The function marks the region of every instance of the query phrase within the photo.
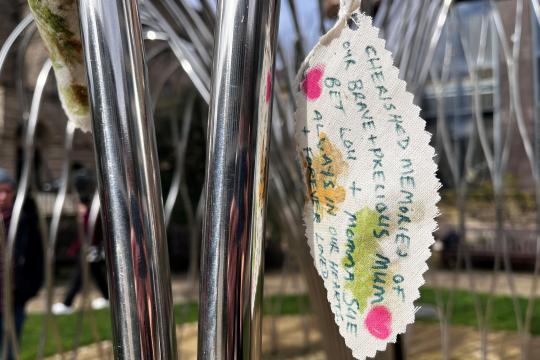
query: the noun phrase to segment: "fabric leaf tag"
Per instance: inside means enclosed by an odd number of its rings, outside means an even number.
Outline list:
[[[297,78],[296,111],[296,135],[299,157],[304,175],[306,192],[304,215],[306,234],[319,275],[323,278],[329,302],[341,334],[357,359],[375,356],[376,351],[385,349],[388,342],[395,342],[397,334],[405,332],[407,324],[414,322],[415,310],[414,302],[419,296],[419,288],[423,283],[436,223],[439,182],[435,175],[434,149],[429,145],[430,135],[425,130],[425,122],[419,116],[420,109],[413,104],[413,96],[406,91],[406,83],[398,79],[398,70],[393,65],[391,54],[385,48],[385,42],[378,37],[379,30],[372,26],[371,18],[358,12],[345,11],[332,30],[322,38],[302,65]]]

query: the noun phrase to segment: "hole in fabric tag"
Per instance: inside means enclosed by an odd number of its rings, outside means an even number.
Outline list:
[[[369,17],[357,12],[342,15],[334,27],[319,42],[302,65],[297,77],[296,112],[296,134],[298,158],[304,174],[305,196],[304,220],[307,238],[316,267],[325,284],[328,300],[341,334],[357,359],[375,356],[377,351],[382,350],[413,322],[417,308],[413,303],[419,296],[419,287],[424,283],[423,274],[427,268],[426,261],[429,257],[436,223],[439,182],[435,176],[434,149],[429,145],[430,135],[425,130],[425,121],[419,117],[419,108],[413,104],[413,96],[406,91],[406,83],[398,79],[398,69],[394,67],[391,55]]]
[[[358,26],[353,18],[352,17],[347,20],[347,24],[349,28],[350,29],[354,31],[358,29]]]
[[[359,15],[358,13],[353,13],[347,21],[347,24],[350,30],[356,31],[358,29]]]

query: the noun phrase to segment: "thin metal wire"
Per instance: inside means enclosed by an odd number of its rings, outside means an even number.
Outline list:
[[[141,4],[143,13],[146,13],[154,19],[154,23],[166,33],[169,37],[169,46],[178,59],[183,69],[188,76],[190,78],[202,97],[207,102],[209,102],[210,86],[210,77],[208,72],[201,64],[197,55],[189,49],[188,43],[181,39],[171,26],[151,1],[147,0]]]
[[[10,339],[15,359],[18,359],[18,352],[17,341],[15,337],[13,314],[13,302],[11,285],[13,282],[12,278],[13,258],[14,254],[16,237],[23,207],[27,197],[31,171],[31,165],[33,162],[35,146],[34,145],[34,139],[43,92],[52,67],[51,61],[47,61],[42,68],[38,77],[32,101],[31,109],[24,140],[24,165],[22,169],[14,205],[7,238],[7,244],[5,248],[3,266],[4,282],[3,280],[4,310],[5,317],[4,326],[4,333],[3,356],[7,356],[7,352],[9,348],[7,341]]]
[[[72,355],[72,359],[77,359],[79,353],[79,349],[83,331],[83,322],[86,314],[88,314],[88,320],[90,324],[90,328],[97,350],[97,354],[100,359],[106,359],[110,358],[110,353],[105,351],[99,331],[94,313],[92,311],[86,312],[88,302],[90,278],[89,273],[88,251],[93,240],[96,229],[97,220],[99,216],[100,210],[99,194],[96,190],[92,199],[89,210],[87,222],[85,227],[83,215],[80,211],[77,211],[77,223],[78,235],[81,240],[81,247],[79,257],[80,266],[82,273],[81,305],[78,314],[77,321],[73,343]],[[80,196],[77,192],[74,186],[77,206],[81,204]]]
[[[71,155],[73,147],[73,140],[75,131],[75,127],[69,121],[66,127],[64,150],[64,159],[62,168],[62,172],[60,180],[60,189],[56,196],[51,222],[49,229],[48,243],[45,252],[45,283],[47,291],[45,306],[46,306],[45,320],[44,320],[40,337],[40,342],[38,352],[38,358],[42,358],[44,354],[45,345],[47,341],[49,324],[53,319],[51,312],[54,294],[54,267],[56,247],[60,222],[62,215],[70,180]]]
[[[182,119],[182,129],[181,136],[179,136],[178,122],[176,118],[171,117],[171,131],[173,143],[175,150],[175,169],[172,181],[165,204],[165,223],[167,227],[170,223],[172,213],[180,191],[182,181],[184,181],[185,166],[184,166],[189,133],[191,125],[193,109],[195,102],[195,96],[190,96],[187,101],[184,111],[184,115]],[[191,209],[191,205],[186,208],[186,210]],[[194,224],[188,222],[189,226]]]

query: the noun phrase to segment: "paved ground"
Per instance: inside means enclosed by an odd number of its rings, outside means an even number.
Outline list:
[[[324,354],[321,349],[320,335],[311,317],[283,316],[276,318],[265,318],[263,325],[264,329],[263,344],[265,359],[325,359]],[[409,359],[420,360],[444,359],[440,328],[438,324],[422,324],[411,325],[406,334],[405,345]],[[447,348],[449,352],[447,359],[482,359],[480,335],[474,327],[452,326],[449,330]],[[490,292],[491,286],[491,272],[458,273],[440,271],[427,274],[426,285],[433,287],[453,287],[461,289],[472,289],[471,279],[474,279],[474,287],[477,291]],[[487,337],[488,351],[487,359],[491,360],[508,359],[522,359],[522,340],[518,333],[506,332],[491,332]],[[280,273],[265,277],[265,294],[270,295],[278,293],[306,293],[305,285],[299,275],[290,275],[283,279]],[[177,327],[177,334],[181,359],[196,359],[197,328],[195,323]],[[199,287],[183,277],[174,277],[173,282],[173,298],[178,302],[197,298]],[[516,293],[522,296],[528,296],[533,280],[532,274],[523,273],[512,276]],[[97,344],[79,349],[79,359],[101,359]],[[507,294],[511,292],[508,280],[503,273],[497,277],[494,290],[496,294]],[[525,350],[532,354],[526,358],[533,359],[540,353],[540,337],[533,337]],[[30,310],[39,312],[44,310],[43,296],[31,302]],[[55,292],[56,299],[61,299],[66,287],[59,286]],[[107,354],[110,350],[110,342],[106,342],[99,344]],[[380,354],[377,359],[382,360],[391,359],[390,354]],[[89,298],[97,297],[97,293],[93,290]]]
[[[513,286],[517,295],[525,297],[529,296],[533,282],[533,277],[531,273],[515,273],[509,278],[501,271],[492,283],[492,273],[488,271],[461,272],[457,273],[450,271],[431,271],[425,274],[426,286],[432,287],[453,288],[469,290],[474,289],[480,292],[490,292],[493,286],[494,293],[507,295],[511,293],[511,285]],[[287,294],[306,293],[306,286],[300,275],[288,275],[284,280],[279,272],[265,277],[265,295],[270,295],[282,293]],[[181,302],[198,297],[198,282],[194,283],[184,276],[173,276],[172,289],[174,301]],[[43,312],[45,308],[45,293],[44,288],[39,297],[31,301],[28,307],[30,312]],[[54,293],[55,302],[62,300],[66,290],[66,285],[56,286]],[[97,298],[99,295],[92,283],[89,299]],[[538,285],[540,294],[540,278]],[[80,295],[76,303],[80,303]]]
[[[323,360],[327,358],[321,349],[320,336],[310,317],[283,316],[273,319],[265,318],[263,325],[263,358],[270,360],[309,360]],[[441,340],[438,325],[416,324],[409,328],[406,336],[405,345],[408,359],[419,360],[434,360],[443,359],[441,348]],[[473,327],[451,327],[448,347],[450,351],[448,359],[455,360],[483,359],[480,347],[480,336]],[[487,360],[516,360],[521,359],[520,339],[517,334],[506,332],[493,332],[488,337],[489,344]],[[196,323],[177,327],[177,336],[179,347],[179,359],[184,360],[196,360],[197,328]],[[95,360],[110,357],[111,345],[109,341],[84,347],[78,350],[78,360]],[[530,355],[527,359],[535,359],[540,350],[540,337],[536,337],[531,340],[528,350]],[[378,354],[376,360],[389,360],[393,359],[391,352]],[[309,332],[306,339],[304,329],[305,322],[307,320]],[[272,338],[272,328],[275,324],[275,333],[279,335]],[[61,359],[60,355],[48,359]]]
[[[299,294],[308,292],[304,282],[300,275],[289,275],[284,280],[280,273],[268,275],[265,279],[265,295],[284,294]],[[175,303],[180,303],[190,299],[193,300],[198,298],[198,282],[193,282],[184,275],[173,276],[172,285],[173,298]],[[27,308],[30,313],[41,313],[45,311],[45,289],[42,289],[39,296],[30,301]],[[67,291],[67,283],[54,287],[54,302],[58,302],[62,301]],[[93,283],[90,283],[89,299],[93,299],[101,296]],[[80,294],[75,301],[75,308],[82,302]]]
[[[313,330],[315,327],[310,317],[283,316],[278,318],[276,322],[268,321],[263,322],[263,345],[264,359],[274,360],[283,359],[299,360],[302,359],[324,360],[325,356],[320,349],[320,336],[317,331]],[[197,327],[196,323],[177,327],[177,340],[179,348],[179,359],[184,360],[195,360],[197,355],[196,351],[197,345]],[[78,350],[78,360],[95,360],[110,357],[111,351],[111,344],[109,340],[101,343],[83,347]],[[308,337],[306,339],[304,330],[306,323],[309,330]],[[61,359],[60,354],[49,358],[50,360],[55,359]],[[271,337],[272,331],[279,336]]]

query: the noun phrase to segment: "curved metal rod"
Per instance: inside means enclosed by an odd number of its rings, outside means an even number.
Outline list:
[[[496,151],[499,163],[497,167],[497,184],[493,187],[496,191],[496,203],[497,229],[498,237],[502,238],[504,267],[506,278],[510,290],[517,327],[523,338],[524,334],[523,329],[523,318],[521,314],[521,307],[517,298],[516,286],[512,276],[511,263],[508,247],[508,239],[504,230],[504,207],[503,178],[504,174],[502,170],[504,165],[502,162],[503,147],[503,142],[500,135],[502,130],[501,118],[498,118],[496,124],[495,145],[499,147]],[[512,54],[514,62],[516,77],[519,72],[519,57],[521,46],[523,14],[523,0],[517,0],[516,7],[514,33],[512,37],[513,41],[513,50]],[[522,350],[525,350],[525,346],[526,342],[522,342]],[[535,167],[531,167],[531,171],[535,172]]]
[[[446,124],[445,101],[443,95],[443,88],[442,83],[436,77],[435,72],[433,68],[430,77],[434,84],[437,104],[437,135],[442,139],[442,148],[443,150],[452,175],[453,180],[455,184],[459,184],[459,172],[457,160],[455,153],[450,141],[449,131]]]
[[[511,289],[514,308],[518,323],[518,327],[521,331],[522,326],[521,322],[520,307],[515,296],[515,291],[511,277],[508,254],[507,244],[507,240],[504,233],[504,220],[501,195],[502,187],[502,175],[501,170],[503,166],[501,155],[505,152],[501,147],[502,143],[499,136],[501,129],[500,123],[496,119],[494,128],[495,134],[495,156],[493,164],[488,163],[494,187],[496,202],[497,232],[497,238],[502,240],[502,250],[503,260],[505,264],[505,272]],[[491,300],[492,296],[489,296],[486,305],[486,309],[481,320],[481,338],[482,352],[485,356],[487,353],[487,336],[488,330],[487,323],[489,320],[491,312]],[[500,260],[499,251],[497,251],[492,276],[490,294],[494,293],[498,267]],[[486,150],[486,138],[482,120],[478,124],[480,137],[486,158],[489,156]],[[478,115],[479,111],[478,80],[475,76],[475,109],[477,120],[481,120]],[[519,17],[521,13],[519,4],[515,15]],[[516,32],[519,32],[519,25],[516,24]],[[511,84],[513,74],[509,75]],[[504,53],[508,54],[507,46]],[[499,16],[494,14],[493,17],[496,18]],[[495,8],[492,12],[498,12]],[[466,52],[468,47],[464,46]],[[522,139],[525,142],[529,139]],[[511,105],[514,100],[511,99]],[[509,74],[511,69],[509,66]],[[518,119],[520,114],[517,114]]]
[[[296,40],[296,48],[299,52],[294,57],[304,59],[306,55],[305,47],[304,45],[304,41],[298,18],[298,13],[296,7],[295,0],[287,0],[288,5],[291,12],[295,34]]]
[[[273,148],[281,155],[279,157],[280,161],[288,170],[289,174],[284,176],[295,178],[295,188],[298,189],[302,188],[302,181],[300,168],[298,163],[294,161],[296,154],[296,143],[294,139],[294,135],[287,131],[290,126],[294,126],[294,119],[290,111],[286,111],[279,96],[275,96],[275,105],[278,110],[278,119],[285,119],[283,120],[287,126],[279,126],[279,123],[273,126],[273,130],[271,135],[273,140],[278,145]],[[290,159],[293,161],[284,161],[284,159]]]
[[[525,150],[536,182],[538,181],[538,168],[534,158],[527,130],[525,126],[522,111],[521,104],[519,100],[519,86],[518,81],[520,48],[523,12],[523,0],[518,0],[516,4],[516,16],[511,59],[509,59],[509,46],[503,45],[504,54],[507,61],[511,101],[510,102],[515,114],[518,126]],[[498,168],[498,179],[495,179],[497,219],[497,233],[502,239],[504,268],[509,287],[510,287],[518,329],[522,336],[526,336],[523,330],[523,319],[521,315],[521,307],[518,302],[514,283],[511,272],[511,266],[508,251],[507,239],[504,233],[504,220],[502,198],[502,173],[503,163]],[[502,25],[499,12],[497,8],[493,7],[492,12],[494,20],[501,42],[506,42]],[[522,350],[526,352],[526,341],[522,343]],[[534,283],[537,279],[533,279],[533,284],[532,288],[537,287]],[[501,142],[496,138],[497,142]]]
[[[405,69],[399,73],[403,77],[407,70],[401,65],[404,57],[404,52],[408,49],[408,45],[410,41],[410,33],[415,23],[411,21],[411,16],[416,10],[418,6],[417,1],[409,5],[411,6],[406,6],[405,2],[398,2],[403,5],[396,7],[395,23],[393,27],[393,32],[390,33],[387,41],[389,48],[392,49],[392,53],[394,57],[394,63],[399,64],[399,68]]]
[[[211,57],[213,49],[213,32],[202,19],[196,11],[188,4],[186,4],[186,0],[179,0],[175,2],[171,0],[163,0],[167,3],[165,7],[170,7],[171,14],[182,13],[187,19],[190,24],[178,23],[185,29],[187,25],[193,29],[193,34],[197,39],[196,43],[200,43],[205,48],[202,53],[208,55],[208,65],[211,65]],[[175,18],[172,20],[181,20]]]
[[[187,4],[185,0],[180,0],[179,4],[184,8],[192,22],[193,22],[196,29],[204,40],[205,43],[210,45],[209,51],[212,52],[213,48],[213,40],[214,42],[213,33],[213,27],[215,20],[211,22],[211,25],[207,24],[199,14],[198,12],[193,9],[193,7]],[[204,10],[204,4],[202,4],[203,8]]]
[[[212,39],[213,37],[213,30],[215,26],[215,4],[214,4],[209,0],[200,0],[200,1],[202,8],[203,13],[203,17],[206,22],[208,27],[212,34]]]
[[[172,0],[163,0],[161,2],[165,8],[169,11],[172,16],[171,17],[177,24],[181,28],[185,31],[189,39],[196,52],[200,55],[199,58],[204,66],[209,70],[211,63],[211,54],[209,50],[209,44],[201,37],[199,32],[194,25],[185,10],[186,9],[179,6]]]
[[[459,171],[457,161],[457,157],[455,157],[453,149],[451,145],[446,122],[445,103],[442,91],[443,91],[442,82],[439,82],[436,78],[434,69],[433,68],[430,77],[436,87],[437,111],[437,140],[441,140],[447,162],[449,165],[454,184],[459,184]],[[450,318],[451,306],[452,303],[450,299],[455,291],[455,286],[451,289],[446,301],[443,297],[442,291],[436,291],[436,301],[440,323],[441,341],[442,352],[445,360],[448,359],[449,343],[448,319]],[[435,288],[439,287],[435,283]]]
[[[5,319],[4,324],[4,340],[11,336],[11,340],[15,358],[19,358],[14,329],[13,315],[13,304],[11,284],[12,284],[12,276],[13,258],[15,247],[16,236],[24,204],[27,196],[31,171],[31,167],[34,157],[34,139],[43,92],[53,64],[48,59],[43,66],[38,76],[32,102],[29,120],[26,129],[24,141],[24,159],[23,166],[15,200],[7,238],[7,243],[6,250],[4,254],[3,270],[4,278],[3,284],[4,308]],[[7,351],[8,347],[6,341],[4,341],[3,352]]]
[[[441,7],[438,1],[431,1],[427,7],[426,11],[422,15],[426,22],[421,23],[418,29],[419,35],[415,36],[415,41],[413,50],[413,54],[416,54],[416,60],[412,67],[412,80],[422,71],[422,66],[428,65],[429,67],[430,63],[424,64],[424,57],[429,49],[432,32],[437,26],[437,12]],[[440,41],[440,34],[437,43],[437,45]],[[442,28],[441,33],[442,35]]]
[[[495,177],[494,162],[493,154],[490,147],[481,107],[481,101],[479,91],[478,76],[477,71],[479,63],[481,59],[480,55],[481,51],[478,52],[476,59],[472,59],[471,48],[474,47],[475,49],[482,46],[480,42],[477,44],[469,44],[466,39],[463,31],[459,31],[460,36],[459,36],[464,53],[468,71],[473,83],[474,88],[473,95],[473,102],[476,125],[477,125],[480,142],[492,180]],[[482,30],[485,25],[485,19],[482,20]],[[483,40],[481,35],[479,40]]]
[[[198,260],[199,250],[198,252],[200,227],[197,226],[196,217],[193,210],[188,188],[185,181],[180,183],[180,197],[183,206],[186,212],[188,226],[190,230],[189,242],[190,246],[190,258],[188,272],[188,278],[192,285],[189,287],[193,290],[196,289],[197,274],[198,266]],[[192,291],[191,294],[195,295],[196,291]]]
[[[390,7],[390,1],[388,0],[382,0],[380,3],[379,9],[378,10],[374,17],[373,22],[374,26],[375,26],[383,31],[385,30],[386,21],[389,13]]]
[[[480,142],[492,181],[494,180],[497,175],[495,172],[493,155],[490,148],[484,124],[479,94],[477,70],[479,61],[481,60],[481,51],[478,52],[476,59],[472,59],[471,48],[477,48],[478,45],[468,44],[462,31],[459,31],[461,44],[463,48],[469,74],[472,79],[474,88],[473,96],[475,119],[475,123]],[[491,316],[492,305],[492,297],[498,276],[498,272],[501,261],[501,253],[496,245],[494,264],[490,278],[490,294],[484,305],[484,309],[479,314],[478,320],[479,324],[481,348],[483,356],[487,356],[487,338],[489,331],[489,320]],[[485,26],[485,20],[483,19],[483,31]],[[479,298],[477,301],[481,304],[482,302]]]
[[[535,0],[531,0],[531,2],[534,13],[537,23],[540,23],[540,4]]]
[[[414,56],[420,55],[417,48],[419,46],[418,41],[420,41],[423,35],[422,31],[429,19],[425,15],[426,7],[429,7],[429,3],[437,5],[437,1],[425,2],[427,1],[419,1],[417,7],[414,5],[408,18],[408,27],[406,35],[406,40],[403,46],[403,54],[400,60],[400,68],[406,81],[410,81],[413,78],[414,74],[415,65],[413,61],[415,60]]]
[[[86,228],[84,230],[84,221],[78,211],[77,219],[78,223],[79,235],[82,240],[82,244],[80,252],[80,264],[82,271],[82,281],[81,304],[77,319],[77,326],[73,343],[73,359],[75,360],[77,356],[77,350],[79,347],[82,333],[84,316],[87,302],[88,302],[89,286],[90,281],[89,276],[89,264],[87,260],[88,249],[94,237],[97,221],[100,211],[99,192],[96,190],[91,203]],[[88,311],[91,330],[97,349],[99,359],[110,358],[110,352],[106,354],[98,328],[94,312]],[[80,203],[80,199],[77,194],[77,202]]]
[[[210,98],[210,78],[208,70],[204,68],[196,55],[189,49],[187,44],[182,40],[163,16],[151,1],[146,1],[141,4],[141,12],[147,12],[151,17],[155,19],[155,23],[169,36],[169,42],[171,49],[179,61],[183,69],[191,80],[205,101],[209,102]]]
[[[470,285],[474,298],[474,303],[476,315],[481,327],[483,315],[479,295],[475,292],[476,287],[474,279],[472,275],[472,266],[468,249],[465,241],[466,237],[465,212],[466,214],[465,200],[467,189],[467,178],[470,171],[475,146],[475,142],[477,130],[473,121],[473,132],[470,136],[466,150],[465,159],[465,165],[462,175],[457,166],[457,159],[453,153],[449,140],[444,111],[444,99],[439,99],[442,95],[440,89],[436,92],[438,100],[438,134],[443,140],[443,146],[447,160],[450,165],[452,175],[458,194],[456,205],[460,212],[459,221],[459,232],[463,240],[461,245],[458,249],[456,266],[453,272],[453,284],[450,290],[445,305],[440,291],[437,291],[436,296],[439,309],[443,353],[446,360],[450,353],[450,334],[448,330],[449,323],[448,322],[452,315],[453,306],[457,284],[457,278],[460,264],[464,258],[466,270],[469,275]],[[448,81],[450,74],[450,60],[452,57],[452,42],[447,34],[442,70],[441,81],[437,79],[434,69],[431,71],[433,81],[437,87]],[[453,28],[454,22],[450,20],[448,34],[453,34],[459,32]]]
[[[494,150],[496,163],[495,166],[501,180],[508,160],[509,159],[511,139],[513,133],[512,128],[512,120],[511,116],[515,113],[514,108],[514,104],[510,98],[509,103],[510,111],[509,109],[510,117],[508,122],[507,120],[506,138],[502,140],[502,130],[498,128],[502,127],[500,115],[495,117],[496,123],[494,127]],[[515,39],[521,39],[521,25],[516,23]],[[516,10],[516,22],[519,21],[519,14],[523,15],[523,7],[518,4]],[[513,53],[516,58],[520,55],[516,53],[516,49],[520,48],[519,42],[518,40],[513,49]],[[500,96],[497,96],[495,100],[496,107],[500,107]],[[484,40],[483,47],[484,48],[480,50],[484,52],[487,50],[487,41]],[[487,33],[487,28],[485,32]]]
[[[41,333],[38,351],[38,359],[44,356],[45,345],[47,341],[48,333],[47,328],[52,318],[52,314],[51,310],[54,296],[54,266],[56,246],[58,236],[58,232],[69,184],[71,157],[73,146],[73,140],[75,128],[71,122],[67,122],[65,134],[63,154],[64,158],[62,166],[60,182],[60,188],[55,199],[50,227],[47,247],[45,250],[45,270],[46,298],[46,310],[45,317]]]
[[[16,27],[7,38],[0,50],[0,74],[2,73],[5,62],[14,44],[20,35],[33,23],[33,19],[32,15],[27,15]]]
[[[193,283],[192,290],[196,289],[196,282],[198,278],[200,253],[201,231],[205,208],[205,192],[201,191],[197,204],[194,215],[192,215],[188,211],[188,223],[193,223],[190,233],[190,265],[188,273],[188,282]],[[185,208],[187,209],[187,202],[189,198],[189,194],[185,182],[181,184],[180,195],[183,199]],[[188,295],[191,298],[196,295],[194,291],[189,291]]]
[[[198,202],[197,209],[194,216],[191,203],[185,182],[180,181],[179,192],[184,207],[187,214],[188,225],[190,229],[190,260],[189,281],[193,283],[196,281],[196,275],[198,268],[198,263],[196,260],[198,257],[198,249],[200,230],[202,220],[204,200],[204,192],[202,192]],[[154,88],[152,99],[154,99],[153,108],[157,107],[157,100],[166,82],[170,77],[179,67],[179,63],[174,63],[166,69],[160,77],[158,83]],[[170,215],[167,210],[168,204],[171,200],[172,196],[176,203],[177,195],[173,197],[171,191],[175,188],[172,186],[167,197],[165,212],[166,226],[170,221]],[[147,62],[150,64],[154,57],[159,55],[164,50],[170,49],[168,45],[164,48],[160,49],[155,49],[147,54]],[[183,165],[175,167],[176,171],[183,171]],[[189,130],[181,132],[187,137],[189,134]],[[184,140],[180,140],[183,144],[187,144],[187,138]],[[185,158],[185,148],[182,152],[182,157]],[[172,134],[178,134],[176,129]],[[177,140],[173,140],[173,143],[177,144]],[[176,159],[180,159],[177,154]],[[182,176],[177,179],[181,180]],[[175,184],[173,179],[173,185]]]
[[[30,101],[26,95],[25,87],[24,82],[24,68],[25,62],[24,56],[26,53],[33,37],[37,29],[33,22],[23,37],[19,45],[17,50],[16,61],[16,68],[15,73],[17,74],[16,79],[16,87],[18,98],[20,102],[23,113],[23,121],[27,120],[29,113]]]
[[[528,353],[529,325],[527,318],[531,304],[534,300],[530,296],[525,314],[526,313],[524,320],[521,315],[521,307],[518,301],[514,282],[511,271],[511,264],[508,252],[508,240],[504,232],[504,223],[502,185],[503,168],[504,164],[500,164],[499,177],[497,186],[498,194],[496,194],[497,224],[497,231],[498,235],[502,234],[503,246],[503,258],[505,266],[504,268],[507,281],[510,288],[517,325],[519,331],[522,339],[521,346],[523,356],[526,358]],[[527,146],[530,141],[526,129],[523,125],[523,118],[521,104],[519,97],[518,79],[519,69],[519,59],[521,44],[522,25],[523,15],[523,0],[516,1],[516,10],[514,32],[512,37],[513,43],[511,68],[509,68],[509,72],[511,99],[511,107],[514,111],[526,153],[528,151]],[[538,166],[536,162],[530,164],[536,184],[540,182],[538,171]],[[536,289],[538,280],[535,277],[531,286],[531,290]],[[494,14],[496,18],[500,14]],[[539,262],[537,257],[536,262]]]
[[[167,65],[167,67],[160,72],[159,77],[152,82],[153,89],[151,89],[152,109],[155,114],[158,103],[159,97],[164,87],[167,82],[175,72],[179,70],[180,64],[177,62],[172,62]],[[153,59],[148,59],[147,63],[150,68],[151,60]]]
[[[193,114],[193,110],[196,98],[193,95],[188,98],[184,111],[182,119],[182,132],[180,138],[178,134],[178,120],[171,116],[171,129],[173,142],[175,150],[175,168],[170,189],[165,204],[165,223],[167,227],[170,223],[172,212],[180,191],[180,185],[183,180],[183,175],[185,171],[184,167],[188,138],[190,131]],[[191,205],[189,207],[191,210]]]
[[[418,67],[422,70],[419,74],[418,79],[415,83],[415,86],[412,90],[413,94],[417,92],[418,88],[424,84],[428,74],[429,70],[429,65],[433,60],[438,42],[443,29],[446,22],[449,11],[452,4],[454,0],[443,0],[443,4],[441,8],[437,17],[436,25],[432,33],[428,49],[425,56],[422,61],[422,66]]]
[[[540,273],[540,211],[536,210],[536,238],[535,261],[535,265],[533,275],[533,282],[531,286],[528,298],[528,302],[525,314],[524,330],[528,333],[530,332],[536,301],[538,285],[538,277]],[[535,0],[531,0],[536,22],[531,26],[539,26],[540,22],[540,3]],[[535,196],[536,204],[540,204],[540,181],[535,181]],[[537,114],[535,117],[535,136],[538,140],[539,119]],[[540,144],[536,143],[535,153],[536,157],[540,156]],[[525,356],[528,356],[528,348],[526,348]],[[540,175],[536,178],[540,180]],[[537,166],[537,172],[539,169]]]
[[[392,1],[388,17],[391,20],[385,30],[387,48],[391,50],[394,57],[395,64],[399,62],[398,52],[400,48],[400,43],[398,38],[404,34],[403,30],[407,12],[407,7],[405,2],[401,1]]]
[[[168,41],[168,37],[161,39],[163,38],[156,39],[150,38],[149,33],[145,31],[144,38],[147,41],[151,41],[153,42],[158,40],[161,42],[161,46],[157,46],[153,48],[152,48],[145,52],[147,62],[149,64],[157,57],[163,53],[167,50],[170,50],[170,48],[167,41]]]
[[[187,108],[184,111],[182,138],[178,139],[178,127],[177,120],[171,115],[172,136],[176,154],[175,158],[176,164],[172,182],[165,204],[164,215],[165,213],[165,224],[167,228],[171,219],[171,215],[179,194],[180,194],[184,208],[187,214],[188,222],[188,226],[190,230],[190,268],[189,275],[190,281],[194,283],[196,281],[196,277],[198,249],[197,250],[199,228],[200,222],[196,221],[187,189],[183,181],[184,163],[185,158],[193,107],[196,98],[193,94],[188,100]],[[157,100],[166,82],[170,77],[179,67],[179,63],[174,63],[163,72],[152,98],[154,99],[154,110],[157,105]],[[147,62],[150,63],[154,55],[158,55],[161,51],[157,51],[147,57]],[[193,285],[190,289],[196,289]],[[202,216],[202,210],[199,215]]]
[[[84,218],[79,209],[81,205],[80,195],[73,184],[73,181],[70,181],[70,186],[73,192],[72,197],[72,202],[76,210],[76,214],[77,234],[78,238],[81,243],[81,247],[79,253],[79,259],[78,259],[82,274],[81,284],[82,290],[82,297],[80,309],[77,317],[72,349],[72,359],[76,360],[77,358],[83,326],[84,313],[87,302],[87,292],[89,279],[88,272],[88,267],[86,259],[89,243],[87,236],[85,232]],[[94,342],[98,343],[98,339],[94,338]],[[103,354],[99,353],[101,359],[103,358]],[[69,163],[67,158],[63,160]]]
[[[394,1],[390,10],[389,18],[392,19],[387,30],[387,35],[386,42],[387,46],[391,51],[393,55],[395,64],[399,64],[400,69],[403,55],[406,50],[407,38],[410,26],[409,22],[411,17],[410,14],[415,11],[415,10],[418,5],[417,3],[407,5],[405,2],[399,1]],[[399,74],[405,74],[405,71],[401,72]],[[401,75],[402,79],[403,75]]]
[[[183,181],[184,163],[188,139],[190,131],[193,108],[196,98],[194,94],[188,100],[188,104],[184,111],[184,115],[182,135],[181,139],[178,138],[178,127],[177,120],[171,115],[171,121],[173,142],[175,149],[176,157],[175,155],[176,163],[175,170],[171,186],[166,200],[164,212],[165,216],[165,226],[168,227],[171,219],[171,215],[179,193],[182,198],[182,202],[186,211],[188,219],[188,225],[190,229],[190,249],[191,254],[197,256],[198,251],[195,249],[198,231],[195,227],[196,223],[194,219],[193,211],[187,190]],[[152,98],[154,99],[154,112],[157,105],[157,100],[166,82],[170,77],[179,67],[179,63],[174,63],[166,69],[160,79]],[[148,63],[150,63],[154,55],[158,55],[161,51],[148,56]],[[192,271],[190,271],[190,277],[192,281],[196,281]],[[196,264],[196,257],[191,256],[191,262]],[[190,266],[190,269],[194,267]]]
[[[496,5],[493,0],[489,0],[492,10],[491,12],[493,21],[501,44],[506,65],[508,71],[510,96],[511,101],[513,104],[518,128],[523,144],[526,155],[530,165],[533,170],[533,176],[535,180],[540,182],[539,177],[540,177],[534,157],[534,152],[525,122],[522,108],[520,100],[519,77],[518,76],[516,60],[513,56],[514,51],[510,49],[508,41],[505,32],[501,17]]]

